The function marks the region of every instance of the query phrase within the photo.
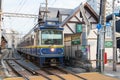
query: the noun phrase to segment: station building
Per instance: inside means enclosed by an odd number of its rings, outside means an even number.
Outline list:
[[[79,6],[72,10],[68,9],[56,9],[52,15],[50,15],[49,14],[49,19],[50,17],[52,18],[53,16],[52,16],[54,13],[54,17],[57,12],[56,19],[57,19],[61,22],[60,26],[64,28],[64,38],[65,52],[64,50],[65,58],[67,58],[68,60],[72,60],[81,55],[77,53],[77,52],[81,53],[83,57],[81,59],[85,60],[86,59],[90,60],[92,63],[94,67],[96,62],[97,45],[97,36],[98,32],[96,27],[98,23],[98,15],[91,6],[87,3],[83,3],[79,5]],[[111,34],[111,27],[107,28],[106,27],[106,32],[105,47],[105,51],[107,54],[107,56],[108,60],[112,60],[113,49],[112,44],[112,38],[110,34]],[[51,9],[47,8],[49,9],[51,14],[53,11],[50,11],[53,10],[51,7]],[[41,11],[39,13],[41,16]],[[79,61],[78,62],[79,64]]]

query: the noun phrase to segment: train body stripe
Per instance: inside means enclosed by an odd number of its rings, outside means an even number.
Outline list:
[[[62,45],[46,45],[48,46],[44,45],[40,45],[42,46],[27,46],[22,48],[64,48],[64,46]]]

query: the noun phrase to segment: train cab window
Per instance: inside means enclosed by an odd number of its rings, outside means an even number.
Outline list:
[[[62,45],[63,43],[63,35],[62,31],[58,30],[54,30],[50,29],[51,30],[42,30],[41,33],[41,44],[44,45]]]

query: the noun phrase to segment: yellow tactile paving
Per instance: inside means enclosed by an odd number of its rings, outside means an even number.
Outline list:
[[[120,80],[120,79],[114,78],[107,76],[101,74],[96,72],[89,72],[91,73],[86,73],[76,74],[79,75],[81,77],[85,78],[87,80]],[[81,79],[71,74],[60,74],[62,75],[58,75],[60,76],[66,80],[84,80],[82,79]],[[47,79],[41,76],[31,76],[27,78],[29,78],[29,80],[47,80]],[[15,77],[13,78],[6,78],[2,80],[26,80],[23,78],[19,77]],[[47,77],[51,78],[49,79],[56,80],[62,80],[60,78],[54,75],[51,75]]]
[[[107,76],[101,74],[96,72],[91,72],[93,73],[86,73],[78,74],[78,75],[87,79],[88,80],[120,80],[120,79],[114,78]]]
[[[20,77],[15,77],[13,78],[6,78],[2,80],[26,80],[24,78]]]
[[[48,77],[51,79],[54,80],[62,80],[56,76],[52,75]]]
[[[63,75],[59,75],[61,76],[66,80],[84,80],[82,79],[81,79],[71,74],[67,74]]]
[[[47,80],[47,79],[41,76],[31,76],[27,79],[32,80]]]

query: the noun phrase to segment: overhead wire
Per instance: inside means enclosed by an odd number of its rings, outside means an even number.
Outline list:
[[[56,0],[55,0],[48,5],[52,5],[53,6],[56,2]]]
[[[28,0],[23,0],[23,2],[20,7],[21,8],[17,9],[17,12],[20,12],[27,1]]]
[[[33,21],[32,21],[33,25],[30,26],[34,26],[37,23],[37,19],[36,18],[33,19],[33,18],[32,19]],[[38,14],[39,13],[39,7],[38,7],[38,9],[36,9],[36,11],[33,14],[36,14],[37,13]],[[25,24],[25,26],[28,26],[29,24]],[[30,19],[29,20],[27,20],[27,23],[30,21]],[[32,11],[35,8],[33,7]],[[31,27],[31,29],[34,27]],[[40,2],[39,2],[40,3]],[[38,5],[39,6],[39,5]]]
[[[25,37],[29,34],[36,28],[36,26],[38,26],[38,22],[36,24],[33,25],[33,27],[29,30],[29,32],[21,38],[23,38]],[[41,3],[45,3],[45,0],[43,2],[40,2],[40,4],[38,9],[40,9]],[[38,12],[38,13],[40,13]],[[38,10],[39,11],[39,10]]]
[[[15,12],[17,12],[18,13],[22,8],[26,2],[26,0],[20,0],[18,5],[15,10]],[[16,21],[12,18],[9,18],[10,22],[9,20],[10,24],[9,23],[10,27],[12,27],[14,22]],[[17,2],[18,2],[18,1],[17,0]]]
[[[22,11],[22,10],[25,5],[27,1],[28,0],[20,0],[17,8],[17,9],[14,11],[18,13],[18,12]],[[7,19],[11,21],[7,21],[11,23],[9,24],[11,28],[14,24],[15,20],[12,18]],[[28,24],[27,23],[31,21],[27,20],[26,24],[23,26],[27,26]],[[35,21],[37,21],[35,18],[33,21],[33,25],[35,25]],[[55,1],[51,4],[55,4],[53,3],[56,2],[56,0],[53,0]],[[35,13],[39,11],[37,10],[36,10]],[[45,2],[45,1],[46,0],[42,1]],[[33,6],[33,8],[34,8],[34,7]]]
[[[24,0],[18,0],[21,2],[18,2],[18,4],[15,10],[16,13],[19,7],[20,7]]]

